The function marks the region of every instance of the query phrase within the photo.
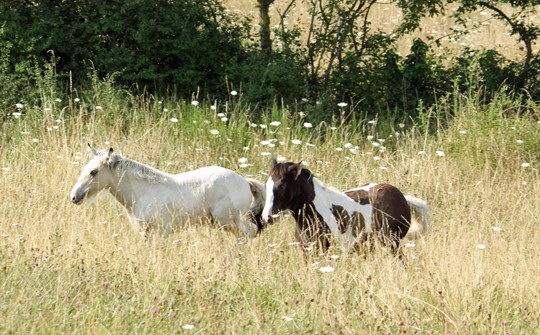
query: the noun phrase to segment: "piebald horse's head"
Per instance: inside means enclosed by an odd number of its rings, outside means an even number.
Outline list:
[[[275,159],[270,163],[269,177],[266,183],[266,200],[262,215],[263,221],[268,222],[280,212],[289,209],[293,210],[305,203],[312,201],[314,197],[314,190],[312,180],[312,173],[308,170],[302,167],[301,163],[278,163]]]
[[[112,167],[113,149],[111,148],[107,151],[98,151],[89,144],[88,145],[88,150],[92,157],[90,161],[86,165],[72,190],[70,194],[70,198],[73,203],[79,205],[85,200],[91,199],[95,196],[102,190],[111,186],[112,176]]]

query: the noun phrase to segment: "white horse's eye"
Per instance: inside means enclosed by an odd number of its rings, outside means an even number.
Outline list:
[[[93,177],[97,175],[98,171],[96,168],[94,171],[93,169],[90,173],[91,176]]]

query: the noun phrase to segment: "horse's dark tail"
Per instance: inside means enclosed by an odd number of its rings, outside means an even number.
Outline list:
[[[411,210],[411,224],[405,238],[415,239],[426,233],[429,228],[430,224],[429,208],[427,202],[421,199],[414,197],[410,195],[405,196]]]
[[[250,208],[250,213],[252,218],[252,222],[257,225],[258,232],[262,231],[266,225],[264,223],[262,219],[262,212],[264,208],[266,195],[265,185],[261,182],[255,179],[250,178],[246,178],[250,186],[253,198]]]

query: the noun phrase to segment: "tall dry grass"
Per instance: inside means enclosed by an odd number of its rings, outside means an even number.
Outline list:
[[[410,54],[410,48],[414,39],[418,37],[429,43],[436,54],[443,55],[449,57],[458,55],[467,48],[474,49],[494,49],[510,59],[520,60],[524,55],[524,50],[517,37],[511,35],[509,27],[495,17],[495,13],[481,9],[463,17],[466,27],[459,24],[452,16],[458,6],[450,4],[444,15],[424,18],[421,22],[420,28],[412,34],[400,38],[397,47],[398,54],[405,55]],[[391,3],[380,2],[375,5],[370,13],[371,28],[375,31],[380,30],[387,33],[392,34],[403,18],[401,10]],[[296,1],[286,18],[286,26],[291,27],[297,25],[307,28],[310,18],[309,14],[310,4],[306,1]],[[231,11],[251,16],[254,20],[254,32],[256,28],[258,12],[255,1],[246,0],[238,1],[224,1],[224,5]],[[276,27],[279,23],[280,13],[284,13],[291,2],[290,0],[276,0],[271,7],[271,25]],[[529,13],[524,19],[525,21],[534,22],[540,19],[537,13]],[[506,13],[514,13],[511,7],[502,5]],[[466,34],[456,34],[456,32],[466,32]],[[439,40],[439,44],[430,41]],[[535,52],[539,52],[537,46]]]
[[[429,135],[416,129],[400,129],[384,134],[378,130],[380,126],[363,120],[359,131],[354,131],[349,124],[305,126],[278,114],[255,122],[240,104],[219,105],[215,112],[203,104],[197,107],[172,98],[150,103],[99,88],[79,101],[56,101],[53,96],[45,106],[24,106],[22,118],[11,117],[3,126],[0,142],[0,329],[1,333],[77,333],[84,334],[129,333],[325,333],[534,334],[539,323],[540,261],[538,147],[540,140],[535,116],[509,113],[516,106],[502,98],[487,108],[470,99],[440,104],[429,117]],[[325,182],[341,189],[372,181],[385,181],[429,201],[433,223],[428,235],[405,248],[406,265],[380,250],[367,255],[345,254],[336,249],[326,255],[305,257],[294,243],[293,223],[285,218],[245,244],[238,244],[234,236],[208,227],[186,227],[166,238],[142,239],[129,225],[120,205],[105,196],[86,206],[71,205],[68,194],[87,160],[86,143],[118,149],[126,156],[170,172],[178,172],[215,163],[263,180],[270,158],[279,156],[296,161],[302,160]],[[247,157],[249,164],[241,169],[238,158]],[[444,128],[433,121],[444,121]],[[323,267],[334,271],[320,272]]]

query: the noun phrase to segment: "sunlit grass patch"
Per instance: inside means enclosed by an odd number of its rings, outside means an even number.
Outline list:
[[[123,99],[100,91],[91,96],[80,92],[80,101],[50,99],[51,115],[44,117],[25,103],[20,118],[9,118],[0,137],[0,290],[3,294],[0,306],[1,332],[26,333],[190,333],[356,333],[360,328],[369,333],[429,332],[434,333],[535,333],[538,322],[538,234],[536,213],[540,211],[538,200],[538,123],[531,115],[475,114],[483,106],[466,106],[441,128],[431,128],[425,133],[414,127],[385,126],[383,120],[357,120],[354,125],[338,120],[331,124],[312,124],[307,128],[302,117],[276,110],[256,116],[241,103],[241,92],[231,93],[231,101],[184,100],[155,97],[152,101]],[[265,181],[270,160],[304,162],[316,175],[337,189],[347,189],[371,182],[388,182],[429,202],[433,223],[429,232],[419,240],[403,242],[404,261],[398,261],[383,250],[365,254],[345,254],[336,249],[325,255],[303,253],[294,236],[294,222],[287,216],[265,229],[261,235],[242,244],[225,232],[202,226],[189,226],[165,238],[142,239],[130,226],[119,204],[102,198],[83,208],[72,205],[67,195],[87,158],[85,150],[88,142],[98,147],[111,148],[173,174],[207,165],[221,165]],[[51,103],[68,106],[63,113]],[[118,115],[131,115],[118,121]]]

